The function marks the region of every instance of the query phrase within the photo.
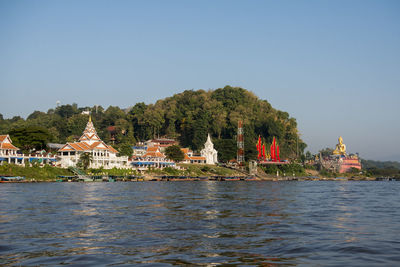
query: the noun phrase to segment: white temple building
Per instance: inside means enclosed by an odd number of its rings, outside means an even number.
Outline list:
[[[15,163],[16,161],[18,148],[13,145],[11,139],[9,135],[0,135],[0,164],[4,162],[2,161],[10,163],[12,162],[12,160],[13,158]]]
[[[99,138],[89,115],[89,120],[85,129],[82,135],[79,139],[79,142],[69,143],[65,144],[62,148],[58,150],[58,160],[57,165],[65,168],[70,166],[75,167],[79,161],[80,157],[83,153],[88,152],[92,154],[92,160],[88,168],[98,168],[103,167],[104,169],[119,168],[129,168],[128,161],[128,157],[124,156],[118,157],[117,155],[118,151],[105,143]]]
[[[202,151],[200,152],[202,157],[205,157],[206,161],[204,162],[207,164],[214,164],[218,163],[217,157],[218,153],[214,148],[214,147],[209,134],[208,135],[207,140],[204,146],[204,149],[200,150]]]

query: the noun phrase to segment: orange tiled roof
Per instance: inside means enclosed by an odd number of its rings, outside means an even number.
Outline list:
[[[66,144],[61,148],[57,151],[72,151],[75,149],[67,148],[69,145],[69,143]]]
[[[206,158],[205,157],[197,156],[193,156],[189,158],[192,160],[206,160]]]
[[[68,143],[58,151],[85,151],[89,150],[98,149],[108,150],[114,153],[118,153],[118,151],[111,146],[106,145],[104,142],[100,141],[95,142],[91,144],[88,143],[84,141],[80,142]],[[105,147],[99,147],[99,146],[101,144]]]
[[[160,151],[158,146],[154,146],[156,147],[148,147],[146,151],[146,154],[142,156],[145,157],[160,157],[165,158],[165,155],[162,153]]]
[[[188,149],[190,148],[181,148],[182,152],[185,152],[183,153],[188,154],[190,150]]]
[[[1,149],[8,149],[15,150],[19,150],[19,149],[10,143],[1,143],[0,145]]]
[[[157,152],[158,153],[154,153],[150,152],[151,153],[147,153],[142,157],[152,157],[161,158],[165,158],[165,155],[161,153]]]
[[[11,144],[12,140],[11,139],[8,135],[0,135],[0,148],[5,149],[18,150],[20,149]],[[4,142],[8,137],[9,141],[10,142]]]
[[[148,152],[144,155],[142,156],[145,157],[152,157],[165,158],[165,155],[162,153],[158,151],[150,151],[152,152]]]
[[[118,151],[111,146],[108,146],[108,147],[110,150],[111,151],[115,153],[120,153]]]
[[[7,135],[0,135],[0,142],[3,142],[7,137]]]

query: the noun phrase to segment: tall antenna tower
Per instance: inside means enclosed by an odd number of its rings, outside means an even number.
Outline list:
[[[244,161],[244,141],[243,128],[242,121],[238,121],[238,126],[237,143],[237,149],[238,147],[237,154],[237,161],[240,166]]]

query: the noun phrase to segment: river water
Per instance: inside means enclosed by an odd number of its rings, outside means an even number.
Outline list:
[[[204,181],[198,182],[53,183],[13,184],[0,184],[0,265],[20,266],[91,265],[96,266],[129,265],[206,265],[210,266],[222,264],[229,266],[257,265],[274,266],[400,266],[400,182],[350,182],[320,181],[298,182],[225,182]]]

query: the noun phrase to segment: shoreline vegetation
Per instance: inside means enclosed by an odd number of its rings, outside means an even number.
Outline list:
[[[103,180],[95,180],[98,181],[110,181],[104,179],[104,177],[115,178],[111,181],[191,181],[206,180],[229,181],[241,180],[260,181],[350,181],[368,181],[391,180],[399,180],[398,177],[383,177],[369,176],[351,173],[343,174],[324,173],[309,169],[303,169],[299,164],[296,171],[290,171],[285,172],[278,170],[278,176],[270,171],[267,173],[262,168],[258,168],[256,175],[249,175],[245,170],[241,170],[220,166],[200,164],[177,164],[183,169],[181,170],[171,168],[159,169],[150,169],[142,174],[130,169],[88,169],[86,174],[90,177],[103,177]],[[49,166],[19,166],[11,164],[5,164],[0,166],[0,176],[16,176],[25,177],[24,182],[47,182],[68,181],[68,176],[70,181],[80,181],[71,177],[78,177],[70,169],[66,169]],[[64,176],[64,180],[59,178]],[[293,166],[287,169],[293,168]]]

